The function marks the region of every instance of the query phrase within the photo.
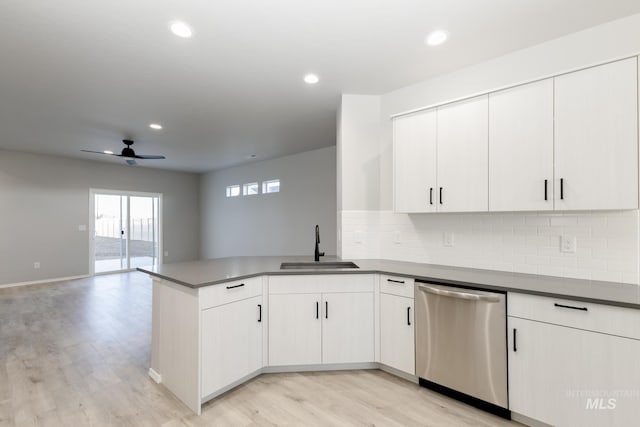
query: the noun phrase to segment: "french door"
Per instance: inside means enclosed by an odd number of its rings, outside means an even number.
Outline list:
[[[91,238],[91,271],[95,274],[111,272],[125,271],[144,266],[153,266],[159,263],[161,251],[160,225],[161,199],[161,194],[130,192],[121,192],[102,190],[91,190],[91,219],[92,229],[90,234]]]

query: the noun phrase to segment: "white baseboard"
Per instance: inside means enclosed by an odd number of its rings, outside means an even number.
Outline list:
[[[304,372],[310,372],[350,370],[378,369],[380,364],[373,362],[366,362],[364,363],[344,363],[338,364],[316,365],[299,365],[277,366],[270,366],[262,368],[262,373],[281,373]]]
[[[47,279],[32,281],[22,282],[10,284],[0,284],[0,289],[4,288],[33,285],[49,283],[55,283],[59,282],[66,281],[81,279],[91,277],[88,275],[80,275],[76,276],[63,277]]]
[[[159,384],[162,383],[162,378],[160,374],[156,372],[153,368],[149,368],[148,373],[148,374],[155,382]]]
[[[419,378],[416,376],[397,369],[383,364],[379,364],[378,368],[383,371],[411,382],[417,384],[419,383]]]
[[[513,412],[511,412],[511,416],[513,421],[516,421],[526,426],[533,427],[552,427],[552,426],[533,419],[517,413]]]

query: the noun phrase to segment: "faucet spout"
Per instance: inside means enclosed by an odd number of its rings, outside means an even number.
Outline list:
[[[320,261],[320,256],[324,256],[325,254],[324,252],[320,252],[319,248],[320,238],[319,225],[315,225],[315,244],[314,259],[315,263]]]

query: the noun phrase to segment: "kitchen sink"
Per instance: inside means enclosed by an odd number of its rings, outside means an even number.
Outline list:
[[[282,262],[280,268],[284,270],[289,269],[334,269],[355,268],[359,268],[355,263],[351,262]]]

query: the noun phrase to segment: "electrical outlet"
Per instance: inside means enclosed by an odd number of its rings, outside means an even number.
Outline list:
[[[401,244],[401,234],[399,231],[395,231],[393,234],[393,240],[395,244]]]
[[[447,247],[453,247],[454,245],[454,236],[452,232],[447,232],[443,233],[443,245]]]
[[[34,262],[34,269],[40,269],[40,262]]]
[[[164,254],[165,257],[168,257],[169,256],[169,252],[167,251],[165,251]]]
[[[561,248],[561,252],[566,253],[575,253],[577,245],[575,236],[567,236],[563,235],[560,240],[562,241],[560,242]]]
[[[79,225],[78,228],[79,231],[82,232],[86,231],[87,230],[87,226],[85,225]]]
[[[354,234],[354,243],[358,243],[358,244],[362,243],[363,239],[363,232],[361,231],[356,231]]]

